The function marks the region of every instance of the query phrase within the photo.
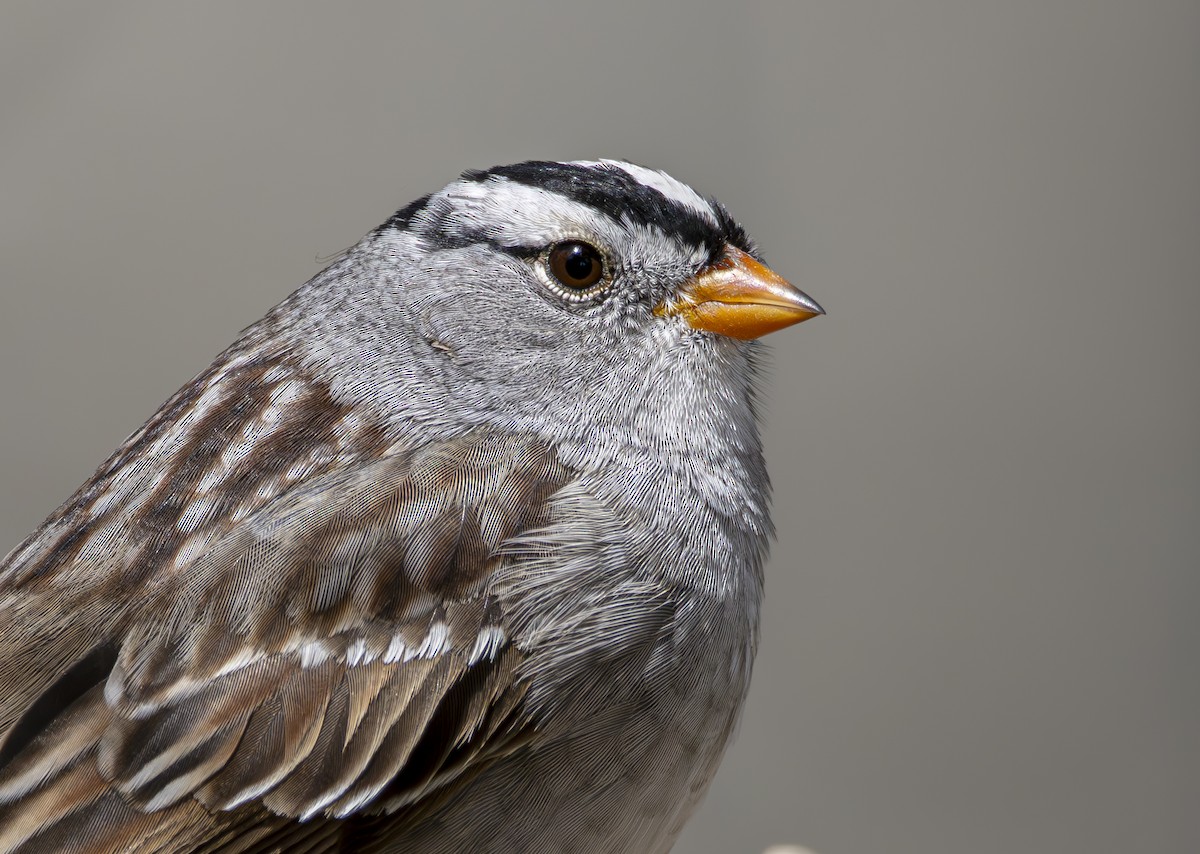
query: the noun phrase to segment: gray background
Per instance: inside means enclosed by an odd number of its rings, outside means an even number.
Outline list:
[[[679,853],[759,852],[769,843],[802,843],[819,852],[1200,852],[1200,640],[1195,616],[1200,594],[1200,4],[1193,2],[875,2],[643,4],[482,4],[415,10],[398,3],[7,3],[0,33],[0,549],[16,544],[164,399],[261,313],[399,206],[469,168],[528,158],[623,157],[664,169],[725,201],[761,243],[772,265],[825,303],[830,316],[778,335],[766,426],[780,535],[771,563],[762,652],[741,734]]]

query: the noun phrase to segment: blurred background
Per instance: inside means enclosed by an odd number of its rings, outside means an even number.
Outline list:
[[[0,41],[0,552],[14,546],[167,397],[262,313],[397,208],[470,168],[530,158],[620,157],[663,169],[724,201],[760,243],[773,267],[820,300],[830,315],[771,338],[776,354],[765,423],[779,536],[770,565],[761,654],[741,732],[678,854],[737,854],[789,843],[823,853],[1200,852],[1200,265],[1200,3],[1098,0],[962,2],[446,3],[69,3],[8,0]]]

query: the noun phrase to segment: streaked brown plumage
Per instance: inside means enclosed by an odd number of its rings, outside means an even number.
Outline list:
[[[445,208],[433,234],[411,225],[422,209],[409,208],[273,312],[171,400],[0,566],[0,851],[410,851],[499,850],[665,850],[707,785],[736,719],[753,655],[761,559],[767,533],[761,464],[745,378],[748,346],[649,312],[664,297],[569,306],[572,318],[620,310],[683,341],[668,356],[709,383],[708,347],[734,380],[697,419],[694,439],[640,439],[662,431],[649,387],[613,385],[616,404],[590,409],[606,379],[583,388],[578,406],[555,390],[541,409],[548,427],[528,426],[521,413],[548,385],[518,394],[466,367],[476,335],[452,326],[434,336],[423,325],[451,322],[421,296],[424,257],[453,252],[479,265],[477,238],[457,244]],[[667,180],[630,171],[652,185],[638,191],[625,176],[619,192],[665,193],[663,211],[688,201],[718,229],[730,227]],[[497,271],[525,270],[493,246]],[[603,335],[634,335],[626,318]],[[547,351],[530,337],[530,366]],[[641,421],[625,435],[618,413]]]

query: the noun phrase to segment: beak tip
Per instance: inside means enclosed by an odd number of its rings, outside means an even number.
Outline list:
[[[681,314],[689,325],[694,328],[744,340],[750,340],[827,313],[816,301],[743,251],[733,247],[727,247],[725,256],[689,280],[679,291],[686,298],[679,305],[663,307],[660,312],[667,314]]]
[[[804,292],[794,289],[792,294],[794,310],[801,315],[798,322],[811,319],[815,317],[826,315],[826,310],[813,299]]]

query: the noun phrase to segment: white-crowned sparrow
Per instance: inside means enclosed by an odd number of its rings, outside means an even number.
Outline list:
[[[169,401],[0,566],[0,851],[410,852],[652,852],[667,851],[714,774],[747,690],[755,645],[768,522],[768,487],[754,411],[759,335],[822,313],[817,304],[760,264],[754,246],[724,208],[662,173],[622,162],[530,162],[472,173],[403,209],[278,306]]]

